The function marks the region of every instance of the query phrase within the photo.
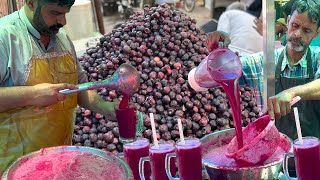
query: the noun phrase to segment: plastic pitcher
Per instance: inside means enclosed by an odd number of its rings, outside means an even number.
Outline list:
[[[219,82],[229,79],[235,79],[240,77],[242,73],[242,65],[238,56],[234,52],[227,48],[220,47],[211,52],[198,66],[190,71],[188,77],[188,81],[190,85],[194,90],[199,91],[205,91],[209,88],[212,88],[220,86]]]

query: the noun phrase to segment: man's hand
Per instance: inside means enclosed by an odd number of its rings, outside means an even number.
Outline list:
[[[255,28],[257,32],[261,35],[263,35],[263,23],[261,15],[259,18],[254,21],[255,25],[254,27],[253,25],[254,30]]]
[[[291,111],[291,103],[293,99],[295,96],[292,92],[288,91],[282,91],[282,92],[276,95],[269,98],[268,101],[268,110],[269,114],[272,118],[279,119],[287,114]]]
[[[43,84],[38,84],[33,86],[33,89],[34,97],[30,103],[31,104],[38,107],[45,107],[56,103],[60,101],[62,101],[66,99],[66,95],[59,93],[60,90],[67,89],[77,89],[77,87],[76,85],[68,84],[57,84],[41,83]]]
[[[116,114],[115,109],[119,107],[119,103],[121,102],[117,101],[115,102],[105,102],[106,104],[106,108],[104,112],[104,114],[108,114],[108,119],[112,120],[116,120]]]
[[[209,51],[210,52],[217,48],[218,48],[218,44],[219,42],[223,42],[224,43],[224,47],[227,47],[231,42],[229,35],[227,33],[220,31],[217,31],[213,32],[209,34],[208,35],[206,41],[206,45]]]

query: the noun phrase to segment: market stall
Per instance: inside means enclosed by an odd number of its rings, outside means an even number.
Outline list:
[[[242,73],[242,67],[239,56],[246,56],[253,53],[237,47],[224,48],[222,43],[213,44],[214,48],[208,49],[206,42],[207,35],[196,26],[197,20],[166,4],[155,7],[144,6],[143,11],[137,12],[118,28],[103,35],[80,55],[79,61],[90,81],[79,85],[77,89],[64,89],[58,92],[67,95],[88,90],[95,90],[106,101],[121,102],[115,109],[116,120],[82,107],[77,107],[71,146],[48,147],[29,154],[12,163],[3,175],[3,179],[99,179],[103,180],[146,179],[163,180],[169,177],[179,177],[184,180],[216,179],[227,180],[266,179],[278,179],[284,155],[293,151],[293,141],[286,135],[279,132],[275,125],[275,121],[266,113],[266,108],[259,109],[256,99],[254,89],[248,86],[238,86]],[[267,57],[264,80],[264,99],[274,94],[274,12],[274,2],[269,3],[265,2],[263,9],[264,24],[264,56]],[[66,28],[70,33],[71,39],[83,38],[94,32],[90,2],[84,1],[75,6],[68,16],[69,24]],[[89,27],[85,29],[76,28],[80,26]]]

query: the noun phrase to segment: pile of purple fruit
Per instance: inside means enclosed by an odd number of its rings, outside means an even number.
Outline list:
[[[140,72],[141,80],[141,88],[129,100],[136,110],[144,113],[144,126],[142,136],[152,140],[151,124],[148,113],[154,113],[158,139],[169,141],[176,141],[179,137],[177,119],[182,118],[185,136],[201,137],[212,132],[233,127],[232,112],[225,93],[222,88],[214,88],[204,92],[196,92],[189,85],[187,81],[189,71],[198,65],[208,54],[205,42],[206,35],[196,25],[196,20],[168,5],[164,4],[157,7],[144,7],[143,12],[138,12],[131,16],[128,22],[124,24],[119,28],[102,36],[96,47],[89,48],[84,55],[79,58],[81,64],[87,73],[90,81],[97,81],[109,78],[122,63],[131,63]],[[117,123],[97,113],[78,107],[77,112],[76,122],[73,138],[73,144],[94,147],[115,153],[122,152],[122,145],[119,141],[119,131]],[[241,98],[242,121],[244,126],[256,119],[259,113],[252,89],[243,86],[240,90]],[[122,97],[117,91],[99,88],[98,93],[107,101],[119,101]]]

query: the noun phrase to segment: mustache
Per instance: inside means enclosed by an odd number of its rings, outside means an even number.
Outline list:
[[[52,30],[58,30],[64,26],[60,24],[55,24],[57,25],[50,26],[49,29]]]
[[[301,45],[302,46],[304,46],[304,44],[302,40],[297,38],[292,37],[287,40],[290,41],[292,42],[292,41]]]

